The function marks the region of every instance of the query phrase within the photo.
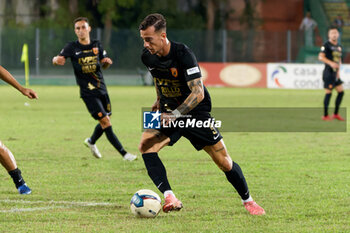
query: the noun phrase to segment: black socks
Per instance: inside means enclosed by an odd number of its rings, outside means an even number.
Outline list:
[[[14,183],[15,183],[16,187],[17,188],[24,184],[25,184],[25,182],[21,175],[21,173],[20,169],[17,168],[13,170],[8,172],[9,174],[12,178]]]
[[[239,165],[233,162],[232,163],[232,168],[230,171],[226,172],[225,173],[226,176],[228,181],[232,184],[237,191],[240,196],[241,196],[242,200],[247,200],[249,197],[250,196],[247,184],[245,178]]]
[[[171,188],[167,178],[167,176],[165,168],[157,153],[143,153],[142,156],[149,175],[152,180],[159,190],[159,191],[163,193],[168,190],[171,190]]]
[[[324,102],[324,116],[328,116],[328,108],[330,100],[332,94],[330,93],[326,94],[325,93]]]
[[[119,141],[117,137],[114,133],[112,129],[112,126],[110,126],[106,128],[105,127],[104,131],[107,137],[107,138],[112,145],[117,149],[122,156],[123,156],[127,153],[124,149],[120,142]]]
[[[104,131],[106,134],[107,138],[112,145],[117,149],[119,153],[123,156],[127,153],[124,149],[122,145],[119,141],[117,137],[114,133],[112,129],[112,126],[110,126],[103,130],[100,124],[97,124],[91,137],[90,138],[90,142],[91,144],[95,144],[98,139],[100,138]]]
[[[167,178],[166,170],[162,162],[158,156],[158,154],[154,152],[155,153],[146,153],[142,154],[143,159],[149,175],[155,185],[156,185],[160,192],[164,193],[166,191],[171,189],[170,185]],[[233,162],[232,169],[225,173],[228,180],[234,187],[243,200],[247,200],[250,196],[247,184],[245,178],[239,165]]]
[[[100,124],[97,124],[91,137],[90,138],[90,142],[91,144],[95,144],[98,139],[100,138],[104,131],[101,126]]]
[[[335,109],[334,114],[338,114],[340,105],[344,94],[343,90],[342,92],[339,92],[336,99],[335,105]]]
[[[336,99],[335,104],[335,109],[334,114],[338,114],[340,105],[342,101],[343,95],[344,97],[344,92],[342,91],[343,92],[339,92]],[[328,116],[328,108],[330,100],[332,94],[330,93],[329,93],[325,95],[324,102],[324,116]]]

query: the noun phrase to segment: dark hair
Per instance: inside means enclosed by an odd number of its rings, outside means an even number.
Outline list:
[[[80,17],[76,18],[73,22],[75,26],[75,24],[76,22],[83,21],[87,22],[89,24],[88,18],[84,17]]]
[[[148,27],[153,26],[155,27],[155,31],[157,31],[161,30],[166,29],[166,21],[163,15],[156,13],[146,16],[145,18],[141,23],[139,26],[139,30],[146,30]]]
[[[334,30],[334,29],[338,30],[339,29],[335,26],[330,26],[328,29],[328,33],[330,30]]]

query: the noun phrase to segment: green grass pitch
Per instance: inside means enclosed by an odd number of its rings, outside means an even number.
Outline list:
[[[31,102],[11,87],[2,85],[0,89],[0,138],[12,151],[27,183],[32,188],[33,194],[26,196],[18,195],[10,178],[3,167],[0,171],[0,232],[350,232],[350,210],[350,164],[349,133],[223,133],[225,143],[233,160],[239,163],[246,177],[252,196],[266,211],[266,216],[249,216],[235,191],[220,171],[205,152],[197,152],[184,137],[175,146],[165,148],[159,153],[167,169],[169,179],[174,191],[184,204],[184,209],[179,212],[166,214],[162,212],[156,219],[137,219],[130,213],[129,202],[134,192],[144,188],[151,189],[160,194],[148,176],[141,157],[136,162],[125,162],[103,135],[97,144],[102,154],[102,159],[95,159],[83,144],[84,139],[90,135],[96,122],[91,118],[79,96],[77,87],[33,86],[39,95],[39,100]],[[209,88],[214,107],[322,107],[323,90],[286,90]],[[155,101],[155,91],[153,87],[121,87],[111,86],[109,90],[113,111],[112,122],[114,130],[127,150],[140,156],[137,149],[141,134],[141,108],[149,106]],[[349,98],[346,94],[342,107],[349,107]],[[330,104],[334,105],[335,93]],[[25,101],[31,106],[24,106]]]

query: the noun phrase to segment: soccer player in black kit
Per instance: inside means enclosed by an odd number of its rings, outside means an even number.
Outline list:
[[[194,119],[205,120],[210,118],[211,104],[210,96],[202,81],[201,73],[194,54],[186,45],[168,40],[166,32],[166,21],[161,14],[149,14],[142,22],[139,27],[140,33],[145,48],[142,54],[142,61],[151,73],[154,79],[157,94],[157,98],[152,107],[152,111],[160,110],[162,121],[167,125],[171,122],[177,121],[185,115],[191,115]],[[265,210],[255,202],[250,195],[245,178],[238,164],[232,161],[226,149],[221,135],[217,129],[213,127],[203,128],[170,128],[162,126],[160,129],[148,129],[143,132],[139,148],[149,175],[152,180],[159,190],[164,194],[165,202],[163,206],[163,211],[167,212],[175,210],[180,210],[183,206],[181,201],[176,198],[167,179],[166,170],[157,153],[165,146],[171,146],[183,136],[187,138],[197,150],[204,149],[211,157],[217,165],[225,174],[228,180],[238,192],[246,209],[253,215],[260,215],[265,214]]]
[[[339,71],[341,63],[342,52],[342,48],[340,44],[338,44],[339,33],[337,27],[331,27],[328,31],[328,41],[322,46],[318,57],[320,61],[325,62],[325,67],[323,73],[323,79],[325,92],[324,103],[324,114],[321,120],[328,121],[335,119],[342,121],[345,120],[339,114],[339,109],[344,93],[343,85],[342,84],[343,82],[340,78]],[[328,107],[332,93],[332,90],[335,88],[338,93],[335,103],[335,108],[333,116],[331,118],[328,114]]]
[[[96,40],[90,40],[90,35],[91,27],[89,26],[88,19],[84,17],[80,17],[74,20],[74,25],[75,33],[78,39],[77,41],[69,42],[62,50],[59,55],[54,57],[52,61],[54,65],[64,65],[67,57],[71,58],[77,83],[80,87],[80,95],[93,118],[99,121],[99,124],[97,124],[91,137],[85,140],[84,144],[89,147],[93,155],[97,158],[102,158],[101,154],[95,144],[102,134],[105,133],[109,141],[119,152],[123,156],[124,160],[132,161],[136,159],[136,155],[126,152],[122,145],[113,131],[110,119],[111,111],[111,104],[101,70],[101,68],[107,68],[112,64],[112,60],[108,57],[100,42]]]

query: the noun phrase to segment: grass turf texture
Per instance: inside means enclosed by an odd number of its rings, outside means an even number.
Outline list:
[[[103,135],[97,144],[102,154],[102,159],[95,159],[83,144],[84,139],[90,136],[96,123],[90,116],[78,95],[78,87],[34,87],[41,99],[30,102],[9,86],[0,86],[1,99],[0,106],[0,139],[13,151],[25,180],[34,192],[26,197],[18,195],[10,178],[3,167],[0,176],[0,232],[190,232],[349,232],[350,212],[349,201],[350,153],[348,145],[350,138],[349,133],[223,133],[225,143],[232,158],[239,163],[246,177],[252,196],[266,211],[266,216],[249,216],[235,191],[220,171],[205,152],[197,152],[184,137],[175,146],[163,148],[160,155],[167,169],[169,180],[176,195],[184,203],[184,209],[179,212],[166,214],[162,212],[156,219],[137,219],[130,213],[129,203],[134,191],[145,188],[153,190],[160,194],[148,176],[141,157],[135,162],[125,162]],[[322,107],[323,91],[209,88],[214,107]],[[113,113],[112,122],[114,130],[127,150],[135,154],[141,134],[141,107],[149,106],[155,101],[154,87],[109,87]],[[108,203],[93,206],[81,202]],[[349,107],[348,99],[346,95],[342,106]],[[332,107],[335,99],[334,94],[331,103]],[[28,101],[31,106],[23,106]]]

